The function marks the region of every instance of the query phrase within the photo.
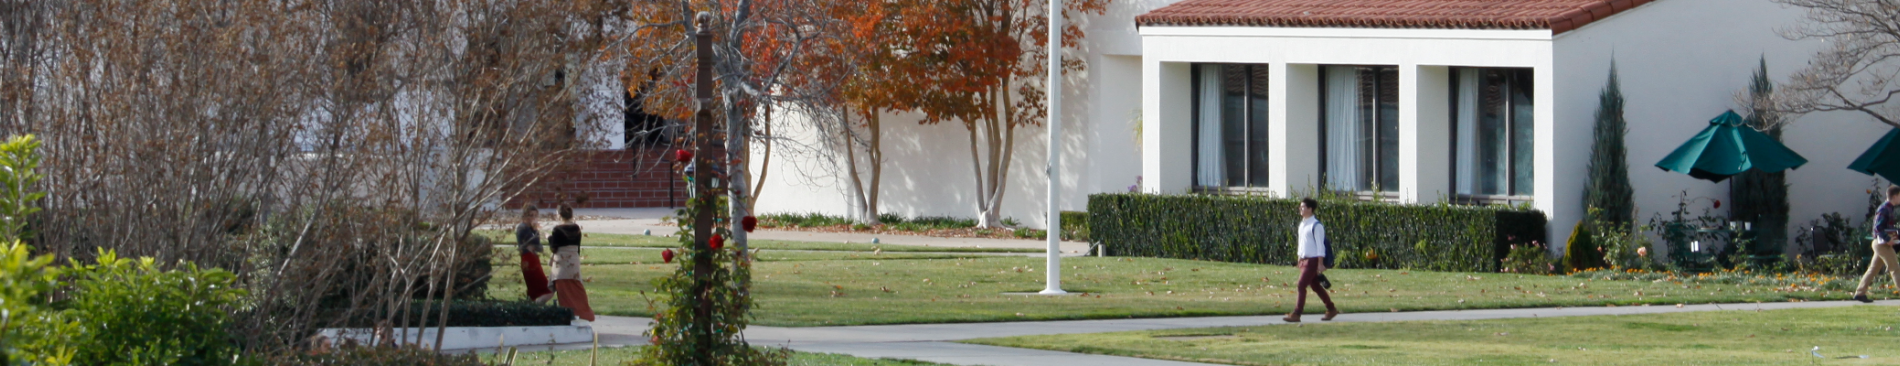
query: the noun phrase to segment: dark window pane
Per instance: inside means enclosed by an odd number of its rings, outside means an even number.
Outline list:
[[[1359,158],[1356,164],[1360,179],[1357,190],[1362,191],[1373,190],[1377,177],[1378,148],[1377,143],[1379,81],[1378,68],[1370,67],[1359,67],[1358,71],[1360,87],[1359,100],[1360,109],[1358,146],[1360,147]]]
[[[1378,181],[1379,191],[1395,191],[1399,186],[1399,126],[1398,70],[1394,67],[1382,67],[1377,69],[1379,76],[1378,125],[1379,161],[1377,162],[1379,172]]]
[[[1481,69],[1483,85],[1480,92],[1479,114],[1477,136],[1477,186],[1479,194],[1492,195],[1508,194],[1506,188],[1508,168],[1508,158],[1506,149],[1508,145],[1506,90],[1508,86],[1508,75],[1496,69]]]
[[[1255,65],[1250,68],[1249,100],[1251,105],[1249,119],[1248,157],[1249,185],[1256,187],[1264,187],[1268,185],[1268,133],[1269,129],[1268,108],[1268,68],[1263,65]]]
[[[1247,69],[1246,65],[1229,64],[1223,65],[1221,81],[1222,89],[1221,94],[1223,149],[1225,168],[1226,186],[1245,186],[1247,176],[1246,167],[1247,162],[1246,155],[1246,93]]]
[[[1481,195],[1532,195],[1534,161],[1530,152],[1534,150],[1531,92],[1533,86],[1530,69],[1486,68],[1460,68],[1454,75],[1460,84],[1453,90],[1458,99],[1453,112],[1456,127],[1454,171],[1458,193]],[[1469,87],[1461,83],[1476,84]]]
[[[1534,143],[1535,143],[1534,130],[1535,125],[1533,103],[1534,78],[1531,70],[1522,69],[1514,71],[1511,98],[1512,122],[1513,129],[1512,133],[1514,141],[1512,153],[1514,157],[1515,195],[1533,195],[1535,182]]]

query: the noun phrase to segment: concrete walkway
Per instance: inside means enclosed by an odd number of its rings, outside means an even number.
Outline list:
[[[747,340],[756,345],[784,346],[798,351],[847,354],[866,358],[902,358],[958,365],[1027,366],[1083,365],[1096,366],[1169,366],[1206,364],[963,344],[954,341],[981,338],[1035,335],[1069,334],[1239,326],[1286,325],[1277,316],[1211,317],[942,324],[891,325],[793,328],[754,326],[746,331]],[[1861,305],[1851,301],[1799,302],[1687,305],[1679,308],[1674,306],[1576,307],[1341,314],[1334,322],[1370,322],[1495,319],[1608,315],[1630,315],[1729,310],[1763,310],[1835,307]],[[604,347],[643,344],[646,340],[640,336],[650,325],[644,318],[602,316],[594,325]],[[1900,300],[1878,301],[1879,306],[1900,306]],[[585,348],[589,345],[561,345],[552,349]],[[1320,323],[1317,316],[1308,316],[1309,322]]]
[[[759,230],[748,234],[751,239],[817,242],[871,243],[875,238],[881,244],[935,247],[984,248],[1012,248],[1047,249],[1047,242],[1043,240],[970,238],[950,238],[910,235],[815,232],[779,230]],[[575,209],[576,215],[601,219],[576,221],[588,232],[620,234],[641,234],[649,232],[653,235],[667,236],[675,233],[678,228],[663,220],[675,212],[671,208],[602,208],[598,209]],[[1061,242],[1060,249],[1065,256],[1079,255],[1087,252],[1088,244],[1083,242]]]

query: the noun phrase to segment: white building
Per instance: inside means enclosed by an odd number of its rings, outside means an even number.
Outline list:
[[[1204,191],[1299,195],[1323,185],[1409,203],[1431,203],[1446,199],[1529,203],[1550,215],[1550,241],[1560,242],[1583,215],[1582,199],[1595,112],[1613,60],[1619,69],[1630,128],[1628,150],[1640,221],[1674,210],[1680,193],[1726,200],[1729,187],[1654,168],[1653,164],[1734,104],[1763,57],[1777,80],[1797,70],[1824,42],[1786,39],[1776,31],[1799,23],[1804,12],[1765,0],[1142,0],[1114,2],[1108,14],[1089,19],[1083,53],[1089,71],[1068,77],[1063,170],[1065,210],[1084,210],[1088,193],[1125,192],[1140,179],[1139,191],[1171,194]],[[883,212],[912,216],[975,216],[966,135],[955,124],[928,126],[888,121]],[[1785,143],[1811,162],[1789,173],[1792,224],[1803,224],[1827,212],[1861,213],[1874,178],[1844,168],[1887,129],[1858,114],[1805,115],[1786,131]],[[777,156],[757,211],[847,213],[846,185],[794,157]],[[1003,214],[1035,228],[1043,226],[1045,132],[1022,129]]]

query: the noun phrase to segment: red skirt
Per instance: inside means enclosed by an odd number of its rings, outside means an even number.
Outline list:
[[[595,320],[595,316],[590,307],[585,289],[581,281],[572,279],[563,279],[554,281],[559,306],[571,309],[577,317],[591,322]]]
[[[521,266],[526,284],[528,300],[532,301],[554,292],[549,287],[549,281],[544,271],[538,255],[533,252],[525,252],[520,254],[521,260]]]

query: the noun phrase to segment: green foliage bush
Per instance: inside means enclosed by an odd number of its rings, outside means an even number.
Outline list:
[[[1296,261],[1297,200],[1239,196],[1195,195],[1158,195],[1131,193],[1090,195],[1089,222],[1091,236],[1108,247],[1112,255],[1139,256],[1290,265]],[[1321,205],[1319,215],[1334,246],[1339,268],[1409,268],[1452,271],[1496,271],[1514,241],[1537,241],[1545,236],[1545,218],[1541,212],[1492,207],[1436,205],[1423,206],[1327,199]]]
[[[1599,251],[1597,242],[1591,231],[1592,225],[1586,222],[1579,222],[1565,246],[1564,264],[1566,268],[1573,270],[1587,270],[1607,267],[1603,264],[1602,255]]]
[[[466,354],[462,355],[449,355],[439,354],[427,349],[410,347],[346,347],[329,352],[309,354],[272,355],[250,360],[245,365],[298,366],[480,366],[484,365],[478,356]]]
[[[1091,241],[1090,233],[1088,224],[1089,218],[1089,213],[1084,211],[1063,211],[1059,213],[1061,218],[1060,223],[1063,240],[1072,241]]]
[[[0,353],[0,364],[91,365],[228,365],[238,360],[239,351],[228,333],[232,312],[241,310],[246,292],[233,287],[237,276],[221,269],[201,269],[189,262],[178,262],[165,269],[151,258],[123,259],[108,250],[98,252],[94,264],[71,263],[66,266],[53,266],[51,256],[34,256],[19,239],[26,236],[27,215],[37,210],[32,203],[43,194],[29,191],[31,185],[20,181],[37,175],[31,171],[38,165],[37,144],[30,136],[15,138],[0,146],[1,185],[9,187],[0,196],[0,209],[7,218],[0,231],[0,305]]]
[[[1782,255],[1785,250],[1790,209],[1786,172],[1767,173],[1750,169],[1731,179],[1730,195],[1733,206],[1730,210],[1731,219],[1752,223],[1760,235],[1754,235],[1752,245],[1744,251],[1753,255]],[[1768,76],[1764,58],[1751,80],[1749,91],[1747,125],[1778,141],[1782,139],[1783,131],[1782,116],[1774,110],[1772,97],[1774,84]]]
[[[1558,266],[1558,261],[1550,258],[1547,248],[1539,243],[1526,243],[1507,246],[1508,254],[1500,263],[1500,272],[1508,273],[1531,274],[1543,275],[1561,273],[1562,269]]]
[[[1872,248],[1860,238],[1867,236],[1868,231],[1851,224],[1844,215],[1837,213],[1823,214],[1821,219],[1814,220],[1798,234],[1795,240],[1800,249],[1800,260],[1795,262],[1805,270],[1836,276],[1854,276],[1862,274],[1872,255]]]
[[[1600,220],[1627,225],[1635,220],[1635,204],[1633,200],[1633,189],[1628,176],[1627,150],[1625,144],[1629,126],[1624,114],[1625,97],[1620,90],[1620,80],[1616,67],[1612,64],[1609,77],[1599,96],[1599,107],[1595,115],[1591,156],[1587,166],[1588,175],[1583,199],[1585,207],[1593,209],[1592,220]]]
[[[74,363],[92,365],[123,364],[148,365],[211,365],[230,364],[238,351],[225,331],[231,322],[230,311],[238,307],[246,291],[233,287],[236,275],[220,269],[202,269],[186,262],[171,270],[162,270],[152,258],[124,259],[105,251],[99,256],[97,264],[74,266],[71,299],[53,304],[77,325],[77,331],[66,339],[75,351]]]

